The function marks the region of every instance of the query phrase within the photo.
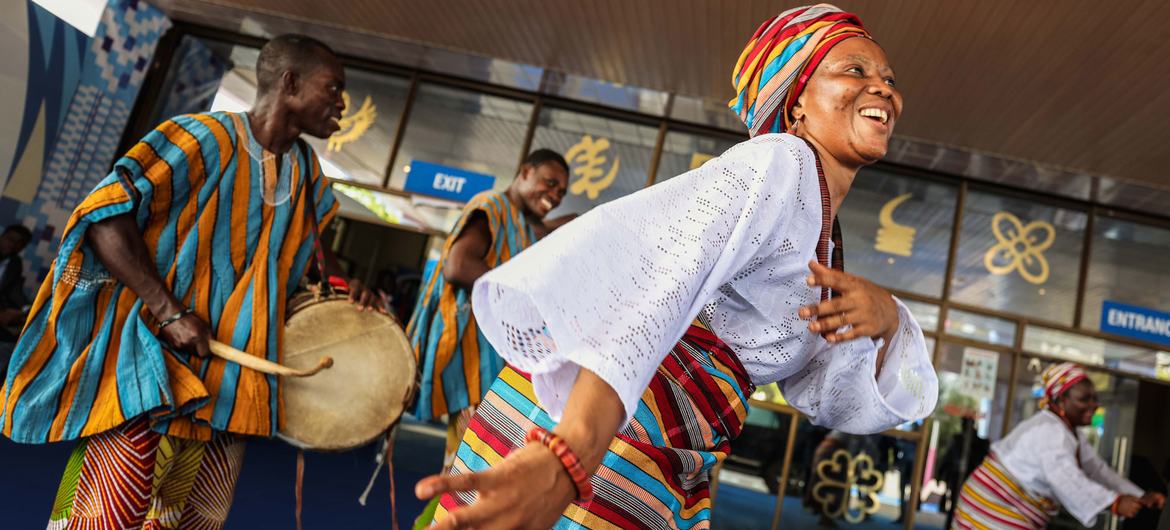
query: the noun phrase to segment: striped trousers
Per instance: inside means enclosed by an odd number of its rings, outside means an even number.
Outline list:
[[[79,529],[122,530],[139,529],[145,530],[179,528],[197,530],[219,530],[223,525],[230,507],[246,444],[233,435],[218,433],[208,442],[171,437],[153,431],[144,415],[113,429],[81,440],[69,459],[53,506],[48,530]]]
[[[742,431],[752,386],[744,369],[729,347],[704,328],[694,324],[658,369],[629,424],[617,434],[592,480],[596,497],[590,502],[570,504],[554,528],[562,529],[709,528],[711,515],[709,471],[727,456],[730,441]],[[506,366],[478,408],[459,447],[450,474],[482,471],[501,460],[511,451],[523,446],[526,433],[535,425],[550,429],[555,425],[546,412],[539,407],[529,376]],[[434,520],[442,520],[450,510],[474,502],[472,494],[442,495]]]

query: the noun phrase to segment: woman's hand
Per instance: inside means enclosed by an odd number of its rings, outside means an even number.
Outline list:
[[[813,287],[830,288],[841,295],[819,304],[802,307],[799,313],[800,318],[811,320],[808,330],[821,334],[830,343],[842,342],[861,337],[886,338],[887,344],[900,324],[896,302],[889,292],[862,277],[827,268],[815,261],[810,261],[809,268],[812,273],[808,278],[808,284]],[[842,332],[837,331],[846,326],[852,326],[849,330]]]
[[[1140,498],[1129,495],[1121,495],[1118,499],[1116,506],[1116,514],[1126,518],[1131,518],[1136,516],[1143,507],[1143,503]]]
[[[1162,510],[1165,506],[1166,496],[1160,492],[1148,491],[1140,498],[1140,501],[1144,507],[1153,509]]]
[[[425,478],[415,486],[416,497],[423,500],[445,493],[477,491],[478,497],[473,504],[453,510],[434,527],[441,530],[473,528],[478,529],[547,529],[552,527],[577,494],[574,484],[559,459],[544,445],[533,442],[510,453],[503,461],[484,472],[462,475],[441,476],[437,475]]]
[[[492,529],[550,529],[579,492],[560,459],[546,446],[533,442],[511,452],[500,462],[483,472],[457,476],[432,476],[422,480],[416,487],[416,497],[425,499],[447,492],[476,490],[478,495],[475,503],[452,511],[435,526],[443,530],[461,528]],[[581,368],[566,403],[561,422],[553,430],[577,456],[584,470],[591,476],[599,466],[615,434],[625,418],[624,407],[616,392],[601,378],[586,368]]]

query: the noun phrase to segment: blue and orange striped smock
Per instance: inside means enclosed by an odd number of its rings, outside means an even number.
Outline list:
[[[424,279],[417,305],[407,329],[421,374],[421,379],[416,416],[425,419],[437,418],[478,404],[505,363],[477,328],[471,310],[470,291],[449,284],[441,273],[452,245],[474,212],[483,212],[488,219],[492,242],[485,260],[488,266],[494,269],[537,241],[535,235],[520,208],[512,203],[503,192],[485,192],[475,196],[465,207],[444,246],[438,262]]]
[[[134,292],[114,280],[83,238],[90,224],[120,214],[134,215],[162,278],[183,303],[210,324],[214,337],[239,349],[279,362],[286,301],[303,275],[312,255],[313,237],[306,190],[315,194],[316,216],[322,226],[332,217],[337,205],[314,153],[302,142],[292,149],[290,199],[273,207],[263,200],[262,181],[273,182],[277,171],[276,157],[250,156],[261,151],[251,134],[246,115],[220,112],[177,117],[162,124],[136,145],[74,211],[63,233],[60,251],[37,295],[27,325],[14,352],[4,387],[0,419],[4,434],[19,442],[38,443],[74,439],[104,432],[142,414],[150,414],[154,430],[175,436],[207,440],[213,430],[269,437],[280,422],[279,379],[213,358],[201,359],[168,350],[155,336],[157,324]]]

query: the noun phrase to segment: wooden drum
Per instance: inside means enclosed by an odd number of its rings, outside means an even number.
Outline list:
[[[311,370],[324,356],[333,358],[333,366],[309,377],[282,377],[283,407],[283,424],[278,435],[295,446],[306,449],[336,451],[354,448],[372,441],[388,429],[398,420],[414,390],[416,365],[411,346],[403,330],[393,317],[373,311],[361,311],[341,295],[317,297],[309,292],[290,301],[283,341],[282,364],[295,370]]]

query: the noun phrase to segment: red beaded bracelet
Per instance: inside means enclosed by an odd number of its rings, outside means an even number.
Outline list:
[[[333,275],[335,276],[329,276],[328,281],[331,287],[335,289],[339,289],[347,291],[349,290],[348,281],[341,277]]]
[[[1121,495],[1118,495],[1113,502],[1110,510],[1113,515],[1119,515],[1118,511],[1118,507],[1120,502],[1122,498]]]
[[[593,489],[589,475],[585,470],[577,456],[564,440],[555,434],[541,427],[534,427],[527,435],[526,442],[537,442],[547,447],[560,459],[563,466],[570,476],[576,488],[578,496],[576,500],[581,503],[588,502],[593,499]]]

